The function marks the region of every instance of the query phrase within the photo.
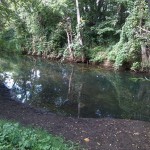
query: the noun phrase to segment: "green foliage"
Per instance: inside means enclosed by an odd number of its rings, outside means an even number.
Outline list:
[[[131,70],[136,71],[136,70],[140,70],[141,66],[140,62],[134,62],[132,65]]]
[[[9,53],[13,52],[17,52],[21,50],[21,45],[20,47],[21,43],[21,39],[17,39],[15,36],[15,31],[11,28],[7,30],[3,30],[5,31],[1,32],[0,37],[0,51],[11,52]]]
[[[148,46],[150,45],[150,31],[149,33],[150,25],[150,19],[148,11],[148,6],[145,0],[128,0],[96,1],[79,0],[79,8],[81,16],[79,26],[77,22],[75,1],[63,0],[48,0],[50,1],[42,0],[31,0],[27,1],[23,0],[13,1],[8,0],[0,2],[0,49],[4,51],[28,51],[36,54],[40,52],[47,55],[55,53],[56,55],[61,53],[65,57],[70,57],[70,51],[68,47],[68,39],[67,32],[71,38],[70,45],[72,52],[75,57],[84,56],[94,61],[99,61],[101,62],[105,59],[111,59],[115,64],[115,68],[118,69],[128,63],[130,67],[137,62],[141,62],[141,44],[144,43]],[[103,52],[102,54],[100,49],[95,53],[94,48],[105,46],[112,47],[111,50]],[[80,39],[83,41],[83,45],[81,45],[78,35],[79,31],[81,35]],[[144,62],[141,67],[146,69],[148,65]]]
[[[115,61],[115,68],[118,69],[126,63],[134,64],[141,59],[140,57],[141,49],[140,47],[141,39],[136,37],[136,31],[139,31],[138,27],[143,19],[147,19],[146,18],[148,11],[145,1],[143,0],[142,1],[136,0],[132,11],[131,12],[122,28],[122,31],[120,37],[120,41],[113,47],[113,51],[110,52],[109,57],[110,59]],[[145,25],[145,22],[144,23]],[[134,69],[134,66],[133,67]]]
[[[0,121],[0,149],[7,150],[17,149],[24,150],[28,149],[33,150],[72,150],[78,149],[73,144],[64,142],[64,140],[63,139],[59,137],[55,137],[51,135],[44,131],[32,129],[22,127],[17,123],[12,123],[4,121]]]
[[[92,58],[89,60],[96,62],[102,63],[105,59],[107,59],[108,48],[104,46],[97,46],[97,47],[90,49],[88,53],[89,58]]]

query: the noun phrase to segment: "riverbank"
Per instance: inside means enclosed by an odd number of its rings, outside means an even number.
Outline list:
[[[39,110],[29,106],[19,103],[15,101],[10,98],[9,90],[4,87],[4,85],[0,84],[0,119],[10,120],[12,121],[16,121],[20,123],[25,126],[39,127],[46,130],[51,134],[56,135],[63,136],[66,140],[70,140],[83,146],[85,149],[92,150],[100,149],[105,150],[138,150],[136,149],[145,150],[150,150],[150,122],[139,121],[119,119],[112,119],[108,118],[100,119],[91,119],[93,118],[86,119],[78,118],[80,119],[74,118],[69,118],[56,115],[49,112],[44,112],[43,110]]]
[[[95,61],[88,58],[87,58],[83,60],[81,58],[77,58],[73,60],[69,58],[64,58],[63,55],[57,54],[59,55],[53,54],[47,55],[40,53],[28,53],[23,51],[22,54],[23,55],[30,56],[28,57],[40,58],[48,60],[55,61],[63,63],[78,63],[85,64],[93,66],[97,66],[101,68],[103,68],[107,70],[113,70],[124,71],[128,71],[136,73],[145,73],[149,74],[150,73],[150,69],[149,68],[145,68],[141,67],[142,68],[131,67],[131,64],[129,63],[125,63],[121,66],[118,68],[115,67],[115,62],[111,61],[110,60],[106,58],[101,61]]]

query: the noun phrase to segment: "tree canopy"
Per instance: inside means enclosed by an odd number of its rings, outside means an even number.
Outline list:
[[[34,55],[40,55],[45,58],[67,60],[79,62],[86,62],[88,61],[101,63],[109,60],[114,63],[114,68],[117,69],[123,68],[135,70],[149,71],[150,65],[150,12],[149,8],[150,4],[150,0],[71,0],[73,1],[67,0],[0,0],[0,51],[15,52],[25,52]]]

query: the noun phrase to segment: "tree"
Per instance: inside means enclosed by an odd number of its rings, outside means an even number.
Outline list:
[[[131,68],[134,70],[141,68],[140,65],[141,65],[140,62],[142,59],[142,55],[140,55],[144,52],[141,52],[143,48],[141,50],[141,44],[142,44],[144,39],[143,38],[139,36],[140,34],[141,36],[142,32],[141,28],[145,28],[146,22],[148,15],[148,10],[146,7],[146,5],[145,0],[136,0],[134,3],[133,9],[127,18],[125,24],[123,25],[121,33],[119,42],[115,45],[113,51],[109,52],[111,56],[115,55],[114,58],[115,63],[115,67],[118,69],[122,66],[128,68],[128,69]],[[147,37],[146,35],[142,36],[147,39]]]
[[[150,29],[148,7],[150,4],[150,0],[79,0],[72,1],[68,0],[27,0],[0,0],[0,45],[3,50],[11,51],[12,48],[19,51],[26,51],[30,54],[35,55],[40,55],[45,58],[54,59],[65,59],[78,62],[85,62],[87,58],[93,61],[100,63],[107,61],[112,61],[116,69],[125,68],[136,70],[136,69],[149,70],[149,35]]]

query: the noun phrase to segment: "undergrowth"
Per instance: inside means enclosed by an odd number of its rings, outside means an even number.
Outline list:
[[[78,146],[75,145],[71,142],[65,142],[63,138],[60,137],[56,137],[51,135],[45,131],[44,131],[37,129],[26,128],[21,126],[17,123],[13,123],[5,121],[0,121],[0,150],[75,150],[79,149]]]

